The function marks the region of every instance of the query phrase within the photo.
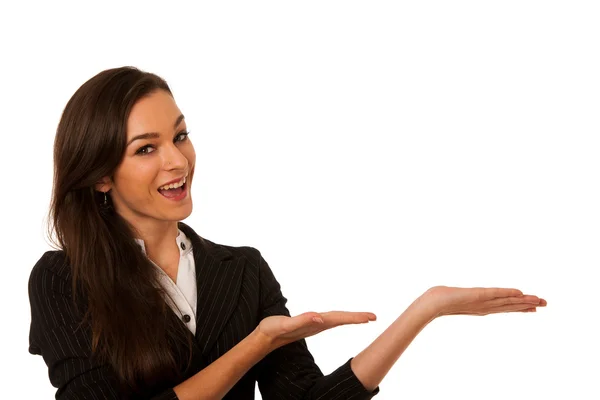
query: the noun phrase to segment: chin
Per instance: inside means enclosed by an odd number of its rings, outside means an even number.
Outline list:
[[[175,220],[179,221],[183,220],[187,218],[191,215],[193,207],[192,208],[191,200],[190,203],[191,204],[181,207],[181,209],[174,212],[171,214],[174,214]]]

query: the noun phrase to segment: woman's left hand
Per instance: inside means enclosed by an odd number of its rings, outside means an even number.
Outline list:
[[[486,315],[494,313],[519,312],[535,312],[538,307],[545,307],[547,304],[546,300],[534,295],[524,295],[519,289],[497,288],[465,288],[441,286],[429,288],[417,301],[424,301],[435,310],[434,313],[436,317],[446,315]]]

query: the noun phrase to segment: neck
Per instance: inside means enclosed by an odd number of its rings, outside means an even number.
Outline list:
[[[176,238],[178,235],[178,221],[149,221],[144,223],[138,223],[132,224],[137,232],[137,238],[143,240],[146,251],[149,254],[160,254],[162,249],[168,249],[176,243]]]

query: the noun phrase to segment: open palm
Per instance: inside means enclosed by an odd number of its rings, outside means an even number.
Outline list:
[[[358,312],[332,311],[322,313],[308,312],[292,317],[278,315],[265,318],[261,321],[258,327],[259,332],[268,338],[275,347],[279,347],[292,342],[312,336],[323,331],[337,326],[351,324],[360,324],[376,320],[375,314],[368,312]]]
[[[447,315],[486,315],[494,313],[519,312],[532,312],[536,311],[537,307],[543,307],[547,305],[547,301],[534,295],[524,295],[519,289],[497,288],[465,288],[441,286],[437,286],[428,290],[423,296],[433,303],[438,311],[438,316]]]

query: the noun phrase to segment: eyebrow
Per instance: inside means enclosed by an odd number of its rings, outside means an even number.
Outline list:
[[[148,132],[136,136],[134,137],[127,143],[126,147],[127,147],[133,142],[137,140],[145,139],[156,138],[160,137],[160,134],[156,132]],[[178,126],[184,119],[185,118],[183,114],[181,114],[176,120],[173,126],[173,129],[176,129]]]

